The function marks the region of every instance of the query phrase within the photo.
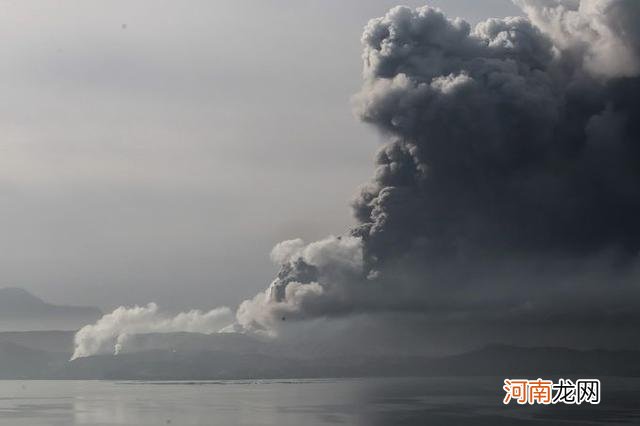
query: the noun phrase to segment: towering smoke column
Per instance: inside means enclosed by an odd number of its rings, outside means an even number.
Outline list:
[[[364,85],[355,98],[357,115],[390,138],[377,154],[375,175],[352,203],[359,224],[348,234],[306,244],[300,240],[285,241],[274,248],[272,258],[282,269],[268,288],[238,307],[234,329],[275,335],[286,322],[361,313],[391,317],[420,317],[419,325],[486,325],[492,339],[502,325],[541,325],[545,332],[582,325],[591,337],[597,325],[607,335],[623,326],[638,327],[640,316],[640,113],[640,0],[517,0],[527,17],[489,19],[473,28],[461,19],[448,19],[439,9],[397,7],[366,25],[363,36]],[[194,327],[179,319],[158,319],[155,306],[130,310],[122,308],[77,333],[75,357],[114,349],[130,333],[162,330],[215,332],[224,325],[228,310],[215,310]]]
[[[390,141],[378,151],[375,175],[353,202],[358,225],[349,234],[306,245],[298,240],[283,243],[274,250],[274,258],[282,263],[281,271],[266,291],[240,305],[236,319],[245,328],[272,332],[283,318],[307,318],[361,312],[389,311],[421,313],[435,321],[546,321],[551,318],[582,322],[597,319],[637,321],[639,294],[636,257],[640,244],[640,103],[640,2],[633,0],[517,0],[527,17],[489,19],[473,28],[461,19],[450,20],[439,9],[397,7],[368,23],[363,33],[364,86],[355,99],[357,115],[389,136]]]

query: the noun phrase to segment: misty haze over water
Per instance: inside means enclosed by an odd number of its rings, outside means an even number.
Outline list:
[[[502,405],[501,378],[481,377],[475,378],[385,379],[334,379],[192,382],[38,382],[0,381],[0,426],[101,425],[154,426],[167,424],[185,426],[195,425],[222,426],[324,426],[344,424],[366,426],[424,426],[476,425],[483,426],[544,424],[561,425],[621,425],[640,422],[640,408],[637,403],[640,392],[640,379],[605,378],[603,402],[600,406],[506,406]]]

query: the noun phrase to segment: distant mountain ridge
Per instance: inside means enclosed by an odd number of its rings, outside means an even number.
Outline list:
[[[234,379],[272,379],[342,377],[441,376],[485,376],[534,378],[541,377],[594,377],[617,376],[640,377],[640,351],[579,350],[553,347],[540,347],[532,348],[503,345],[491,345],[466,353],[440,357],[412,356],[324,356],[309,358],[304,352],[288,353],[276,342],[262,342],[242,334],[219,334],[175,333],[162,336],[156,334],[139,335],[138,350],[115,355],[99,355],[68,361],[73,349],[73,332],[52,332],[0,333],[0,379],[96,379],[119,380],[211,380]]]
[[[102,316],[102,312],[96,307],[55,305],[46,302],[22,288],[12,287],[0,288],[0,330],[5,331],[46,330],[54,329],[75,330],[89,323],[93,323]]]

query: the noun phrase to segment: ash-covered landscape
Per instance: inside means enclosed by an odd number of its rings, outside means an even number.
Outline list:
[[[0,114],[4,135],[0,145],[0,226],[4,231],[0,307],[0,424],[39,426],[51,418],[62,424],[212,424],[281,425],[361,424],[366,425],[571,423],[626,424],[640,420],[640,221],[640,2],[635,0],[435,0],[398,5],[391,1],[150,2],[70,2],[25,2],[4,4],[5,58],[0,73],[6,100]],[[555,402],[509,404],[510,379],[592,381],[602,387],[589,403],[559,406]]]

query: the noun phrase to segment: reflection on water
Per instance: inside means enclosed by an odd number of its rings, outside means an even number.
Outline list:
[[[394,379],[227,381],[203,382],[153,382],[49,381],[0,381],[0,425],[32,426],[55,425],[285,425],[299,426],[338,425],[386,426],[417,425],[452,425],[463,424],[486,425],[537,424],[640,424],[640,379],[603,378],[602,404],[598,406],[502,406],[502,378],[435,378],[413,379]]]

